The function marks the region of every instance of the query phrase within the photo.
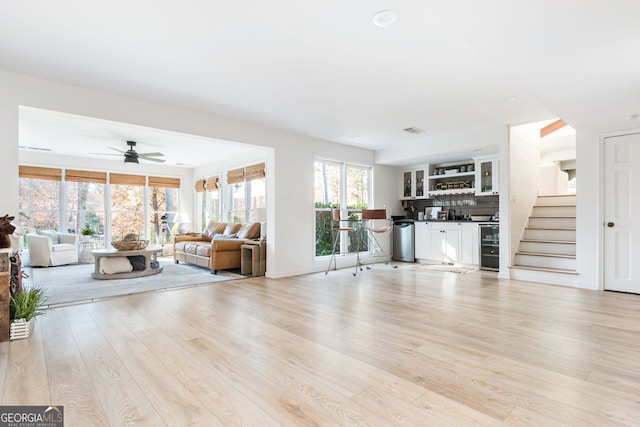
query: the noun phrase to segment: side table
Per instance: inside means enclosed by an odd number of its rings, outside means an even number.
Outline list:
[[[91,240],[89,241],[83,241],[79,242],[80,247],[79,260],[80,263],[93,263],[94,261],[91,251],[98,248],[97,242]]]
[[[266,271],[266,240],[260,240],[258,241],[249,241],[241,246],[241,274],[246,275],[250,275],[253,277],[264,276]]]

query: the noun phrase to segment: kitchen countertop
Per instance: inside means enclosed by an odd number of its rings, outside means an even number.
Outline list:
[[[455,223],[453,222],[468,223],[489,223],[496,224],[500,222],[496,220],[477,221],[469,220],[444,220],[430,219],[420,220],[408,218],[405,218],[405,219],[393,221],[396,222],[406,222],[404,223],[413,222],[448,222]]]

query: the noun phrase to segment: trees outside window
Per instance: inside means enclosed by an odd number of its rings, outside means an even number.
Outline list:
[[[117,240],[121,239],[128,234],[135,234],[142,238],[144,234],[144,187],[139,185],[111,184],[111,223],[112,239]]]
[[[170,242],[175,234],[173,219],[178,209],[178,188],[149,187],[149,195],[150,229],[150,240],[151,244],[164,244]]]
[[[104,236],[105,230],[105,221],[104,200],[105,184],[90,182],[66,182],[66,203],[67,211],[66,215],[67,231],[72,233],[79,234],[82,229],[86,227],[92,228],[97,236]],[[104,245],[104,238],[99,240]]]
[[[59,205],[60,207],[59,194],[60,181],[44,179],[28,178],[20,178],[19,183],[19,223],[23,228],[24,236],[28,233],[33,233],[37,230],[53,229],[58,230],[60,220]]]
[[[361,218],[361,210],[368,208],[370,197],[370,185],[371,167],[320,159],[314,162],[315,223],[316,227],[315,256],[322,256],[331,255],[333,242],[332,230],[331,209],[337,208],[341,210],[342,218],[358,222]],[[367,240],[361,236],[353,236],[346,232],[342,232],[339,236],[338,246],[335,250],[345,253],[367,250]]]

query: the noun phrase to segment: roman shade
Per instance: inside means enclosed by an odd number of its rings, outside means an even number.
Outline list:
[[[205,187],[207,192],[217,191],[218,190],[218,186],[219,178],[217,177],[213,177],[215,178],[210,178],[206,179],[205,183]]]
[[[254,165],[248,166],[245,169],[245,174],[244,176],[246,181],[263,178],[265,177],[265,162]]]
[[[205,179],[201,179],[195,182],[195,191],[198,192],[205,192],[206,190],[206,181]]]
[[[231,170],[227,172],[227,181],[229,184],[242,183],[244,180],[244,168],[238,168],[240,169]]]
[[[167,188],[180,188],[181,183],[180,178],[159,177],[153,176],[148,176],[148,187]]]
[[[109,179],[110,184],[131,185],[140,186],[144,186],[146,182],[146,177],[139,175],[119,174],[111,173]]]
[[[61,181],[62,177],[62,169],[27,166],[19,166],[19,178],[29,178],[36,179],[57,181]]]
[[[65,181],[70,182],[90,182],[97,183],[106,184],[107,180],[107,176],[106,172],[97,172],[77,170],[71,170],[67,169],[65,172]]]

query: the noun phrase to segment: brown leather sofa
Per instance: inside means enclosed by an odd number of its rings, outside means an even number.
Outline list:
[[[250,240],[258,238],[260,234],[260,222],[246,224],[217,222],[211,221],[203,232],[197,235],[179,235],[174,238],[174,260],[177,265],[181,261],[210,269],[214,275],[219,270],[236,269],[241,267],[241,246]]]

